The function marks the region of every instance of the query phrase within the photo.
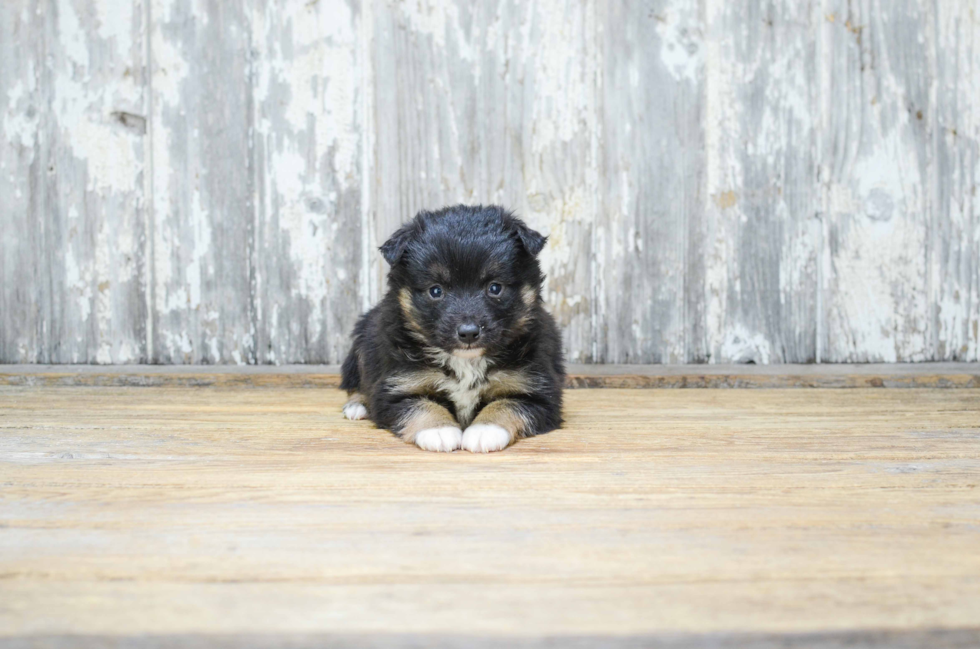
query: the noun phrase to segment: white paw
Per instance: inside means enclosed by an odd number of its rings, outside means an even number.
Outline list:
[[[343,413],[346,418],[350,420],[360,420],[366,418],[367,414],[367,409],[362,403],[355,401],[349,401],[343,408]]]
[[[503,427],[493,424],[474,424],[467,428],[462,438],[462,448],[471,452],[480,452],[484,453],[502,450],[508,446],[512,440],[511,434]]]
[[[415,437],[415,442],[421,449],[429,451],[446,452],[451,452],[460,448],[462,436],[462,431],[458,428],[450,426],[445,427],[425,429],[418,432]]]

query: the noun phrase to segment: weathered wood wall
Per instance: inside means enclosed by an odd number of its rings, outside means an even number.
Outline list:
[[[980,360],[980,8],[971,0],[777,0],[734,3],[718,0],[479,0],[303,0],[273,3],[263,0],[4,0],[0,16],[0,362],[103,363],[260,363],[339,362],[353,321],[383,290],[385,267],[375,249],[391,230],[419,209],[457,202],[502,202],[552,238],[544,258],[548,303],[562,324],[569,358],[581,362],[753,362]]]

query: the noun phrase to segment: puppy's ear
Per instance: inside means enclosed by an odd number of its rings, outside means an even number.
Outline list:
[[[389,265],[394,266],[401,258],[410,242],[414,237],[417,231],[416,223],[413,221],[398,229],[379,249]]]
[[[536,256],[542,249],[547,241],[547,237],[528,227],[522,220],[514,218],[513,225],[516,235],[523,246],[531,255]]]

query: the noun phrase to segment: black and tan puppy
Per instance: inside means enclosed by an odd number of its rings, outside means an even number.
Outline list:
[[[377,424],[425,450],[486,452],[502,450],[518,438],[544,433],[560,426],[564,370],[560,334],[551,316],[543,308],[540,293],[543,277],[536,257],[547,240],[501,207],[471,207],[459,205],[434,212],[422,212],[392,235],[380,250],[391,267],[388,277],[389,289],[381,302],[358,321],[353,334],[353,347],[343,365],[342,387],[351,395],[343,413],[350,419],[370,418]]]

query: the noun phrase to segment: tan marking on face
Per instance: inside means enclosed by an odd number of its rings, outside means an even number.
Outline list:
[[[435,370],[421,370],[418,371],[400,374],[390,377],[387,381],[388,386],[395,392],[406,394],[426,394],[437,390],[440,382],[446,377],[441,371]]]
[[[397,434],[408,443],[414,443],[416,435],[422,430],[450,426],[458,426],[451,413],[441,405],[427,399],[419,399],[403,417],[398,426]]]
[[[403,315],[410,323],[414,323],[415,309],[412,299],[411,289],[404,287],[399,290],[398,299]]]
[[[511,330],[516,333],[521,333],[526,331],[528,325],[531,321],[531,315],[525,314],[519,317],[515,322]]]
[[[505,370],[496,370],[487,374],[487,383],[482,392],[485,399],[498,399],[512,395],[529,394],[533,392],[533,380],[528,375],[521,371]]]
[[[526,306],[530,307],[534,305],[538,297],[536,289],[530,285],[524,285],[521,289],[521,296],[522,300]]]
[[[519,333],[525,331],[533,319],[534,315],[533,307],[537,303],[538,297],[538,292],[532,285],[523,285],[520,290],[522,302],[525,308],[516,320],[513,326],[513,331]]]
[[[525,436],[531,431],[530,423],[520,411],[516,401],[505,399],[490,402],[473,421],[473,425],[480,424],[492,424],[502,427],[511,434],[511,441]]]
[[[410,288],[404,287],[398,292],[398,301],[402,312],[409,330],[412,335],[423,343],[427,343],[422,326],[417,322],[417,312],[412,300],[412,293]]]
[[[437,282],[442,283],[449,283],[452,277],[451,273],[447,267],[439,263],[434,263],[429,268],[429,272],[432,277],[436,278]]]
[[[491,281],[496,277],[502,274],[506,267],[497,260],[492,259],[487,261],[481,269],[484,279]]]

